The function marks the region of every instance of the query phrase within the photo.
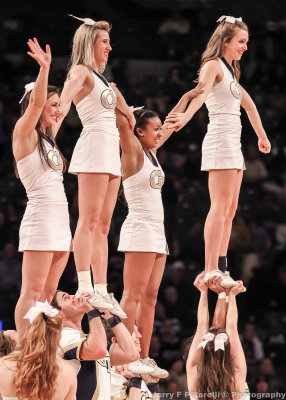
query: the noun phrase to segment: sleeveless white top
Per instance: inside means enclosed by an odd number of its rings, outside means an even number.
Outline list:
[[[83,131],[88,130],[96,131],[119,137],[119,132],[116,123],[116,116],[114,110],[116,106],[117,98],[115,93],[103,76],[100,75],[93,71],[92,75],[94,79],[94,86],[91,92],[80,101],[76,106],[78,114],[83,126]]]
[[[67,202],[65,191],[64,191],[62,170],[63,166],[61,157],[57,149],[50,144],[47,140],[43,140],[43,143],[46,149],[48,164],[41,160],[38,144],[34,151],[17,162],[17,168],[20,179],[25,188],[29,202],[37,203],[42,202]]]
[[[150,152],[159,166],[154,165],[143,151],[144,156],[142,169],[135,174],[127,178],[123,182],[124,193],[128,204],[129,213],[128,214],[127,219],[140,219],[156,221],[160,222],[164,221],[164,211],[162,202],[161,191],[165,179],[165,175],[156,157],[152,151]]]
[[[205,102],[209,114],[210,122],[214,119],[216,119],[218,115],[227,114],[234,116],[240,117],[241,113],[240,112],[241,98],[242,96],[241,91],[235,77],[220,58],[217,59],[223,71],[223,78],[216,86],[212,87],[209,93]]]

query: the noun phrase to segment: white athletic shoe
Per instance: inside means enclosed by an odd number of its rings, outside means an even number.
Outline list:
[[[205,274],[203,278],[203,281],[205,284],[208,280],[218,276],[224,278],[224,273],[218,269],[216,270],[210,271]]]
[[[92,307],[99,309],[107,310],[111,312],[112,308],[113,310],[113,305],[105,299],[105,297],[100,294],[95,288],[94,291],[88,294],[92,295],[91,296],[88,300],[88,301]]]
[[[223,280],[220,282],[220,286],[221,286],[226,289],[230,289],[235,286],[239,285],[238,284],[230,275],[229,271],[225,271],[223,274],[224,276]]]
[[[133,362],[129,364],[128,365],[128,370],[135,375],[148,374],[148,375],[153,373],[155,367],[146,365],[142,362],[142,358],[138,360]]]
[[[127,317],[126,313],[124,311],[114,296],[114,294],[112,293],[106,293],[108,294],[104,296],[105,301],[109,303],[111,305],[112,309],[110,309],[110,312],[115,315],[116,315],[122,319],[126,319]]]
[[[148,357],[144,359],[140,359],[140,360],[144,365],[149,366],[154,368],[154,371],[150,373],[151,376],[161,378],[167,378],[169,375],[168,371],[164,369],[158,367],[157,363],[152,359]]]

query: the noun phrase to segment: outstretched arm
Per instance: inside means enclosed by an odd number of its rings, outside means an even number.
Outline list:
[[[258,112],[255,104],[250,96],[242,86],[240,86],[240,87],[242,91],[242,97],[241,104],[242,106],[245,110],[248,116],[250,122],[258,138],[258,144],[259,150],[263,153],[269,153],[271,149],[271,145],[268,139],[265,131],[262,125],[262,123]]]
[[[200,83],[193,89],[184,94],[179,101],[176,106],[172,109],[171,114],[174,113],[183,113],[186,109],[188,103],[194,99],[199,95],[203,93],[203,89],[204,85],[202,82],[198,82]],[[165,122],[162,127],[162,137],[161,137],[157,148],[161,147],[171,135],[174,131],[174,129],[170,128],[170,124],[168,124]]]
[[[238,332],[237,326],[238,318],[238,314],[236,300],[236,295],[245,291],[242,281],[237,281],[240,283],[231,289],[229,293],[229,303],[226,321],[226,331],[230,341],[231,351],[234,363],[234,367],[241,377],[246,377],[246,373],[247,369],[245,357]]]
[[[41,48],[36,38],[32,39],[29,39],[28,44],[30,51],[26,53],[36,60],[40,66],[39,73],[33,89],[30,96],[29,104],[22,117],[17,122],[14,129],[13,138],[13,148],[17,141],[21,142],[21,147],[23,142],[26,144],[27,140],[32,138],[35,128],[41,115],[47,99],[47,91],[48,81],[51,59],[51,51],[49,45],[46,45],[46,52]],[[17,160],[17,155],[14,156]]]
[[[205,272],[201,272],[197,277],[194,284],[200,292],[200,297],[197,314],[197,329],[195,334],[190,348],[186,366],[187,374],[190,373],[190,369],[194,366],[198,364],[199,358],[201,353],[201,349],[198,349],[198,345],[202,340],[203,335],[207,333],[209,329],[209,321],[208,298],[208,289],[203,281],[203,277],[205,274]]]
[[[193,99],[187,109],[184,113],[175,113],[173,112],[168,115],[165,121],[166,123],[170,124],[169,128],[178,131],[184,127],[190,120],[193,116],[201,107],[205,101],[211,89],[214,84],[217,77],[220,73],[220,68],[219,63],[215,60],[211,60],[204,65],[200,72],[199,81],[204,83],[204,92]]]

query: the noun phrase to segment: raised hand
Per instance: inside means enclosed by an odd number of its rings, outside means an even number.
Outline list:
[[[235,286],[230,289],[230,293],[234,294],[235,296],[240,293],[246,292],[246,288],[244,286],[242,281],[240,280],[236,282],[238,282],[238,285]]]
[[[213,278],[209,279],[208,280],[206,283],[207,287],[211,290],[218,294],[226,291],[226,289],[221,286],[220,283],[223,279],[223,277],[221,276],[214,276]]]
[[[41,68],[46,69],[50,67],[51,59],[51,50],[49,45],[47,43],[46,48],[46,52],[41,48],[36,38],[32,39],[29,39],[27,43],[31,51],[28,51],[27,54],[29,55],[37,61]]]
[[[178,131],[184,127],[188,121],[186,117],[185,113],[170,113],[166,118],[164,123],[166,123],[168,129],[173,129],[174,131]]]
[[[208,288],[204,282],[203,283],[203,278],[205,274],[205,271],[204,271],[200,273],[196,278],[193,284],[194,284],[194,285],[200,292],[207,291],[208,289]]]
[[[267,137],[266,137],[262,139],[259,139],[258,142],[258,147],[261,152],[266,154],[270,152],[271,148],[271,145]]]

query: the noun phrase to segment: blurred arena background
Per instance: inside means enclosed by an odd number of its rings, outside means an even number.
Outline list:
[[[20,112],[18,102],[24,91],[24,84],[34,80],[37,73],[37,64],[26,55],[28,38],[36,36],[41,44],[50,43],[53,56],[50,83],[62,86],[65,79],[73,34],[80,23],[66,15],[69,14],[112,22],[111,43],[113,49],[105,75],[117,84],[130,105],[147,107],[156,110],[163,119],[183,93],[193,87],[202,52],[218,18],[222,15],[241,16],[251,29],[248,50],[241,62],[242,75],[241,82],[254,99],[272,145],[272,153],[266,156],[258,153],[256,136],[242,112],[242,143],[247,168],[242,187],[237,214],[234,221],[228,257],[232,275],[243,280],[248,289],[246,294],[238,298],[240,330],[248,365],[248,382],[252,392],[286,392],[286,129],[286,0],[242,0],[234,2],[221,0],[104,0],[90,1],[59,0],[17,2],[13,0],[3,3],[0,18],[1,33],[0,39],[0,318],[3,329],[13,328],[14,309],[21,287],[21,254],[17,253],[19,225],[25,208],[26,198],[24,189],[14,174],[11,147],[11,132]],[[206,173],[200,171],[201,145],[207,127],[208,119],[206,109],[202,108],[183,131],[175,134],[157,154],[166,174],[163,197],[165,207],[166,231],[170,252],[164,277],[159,293],[150,355],[164,368],[170,369],[170,378],[162,384],[170,394],[186,390],[185,367],[180,355],[180,347],[183,339],[191,335],[195,326],[198,295],[192,285],[195,276],[204,266],[203,227],[209,204]],[[123,254],[116,252],[120,228],[127,211],[123,196],[119,195],[109,235],[110,248],[108,278],[109,288],[120,300],[122,289]],[[58,145],[69,160],[82,126],[73,107],[58,134]],[[64,181],[70,207],[72,231],[77,221],[77,183],[75,175],[65,174]],[[73,292],[76,287],[75,268],[72,255],[60,282],[61,289]]]

